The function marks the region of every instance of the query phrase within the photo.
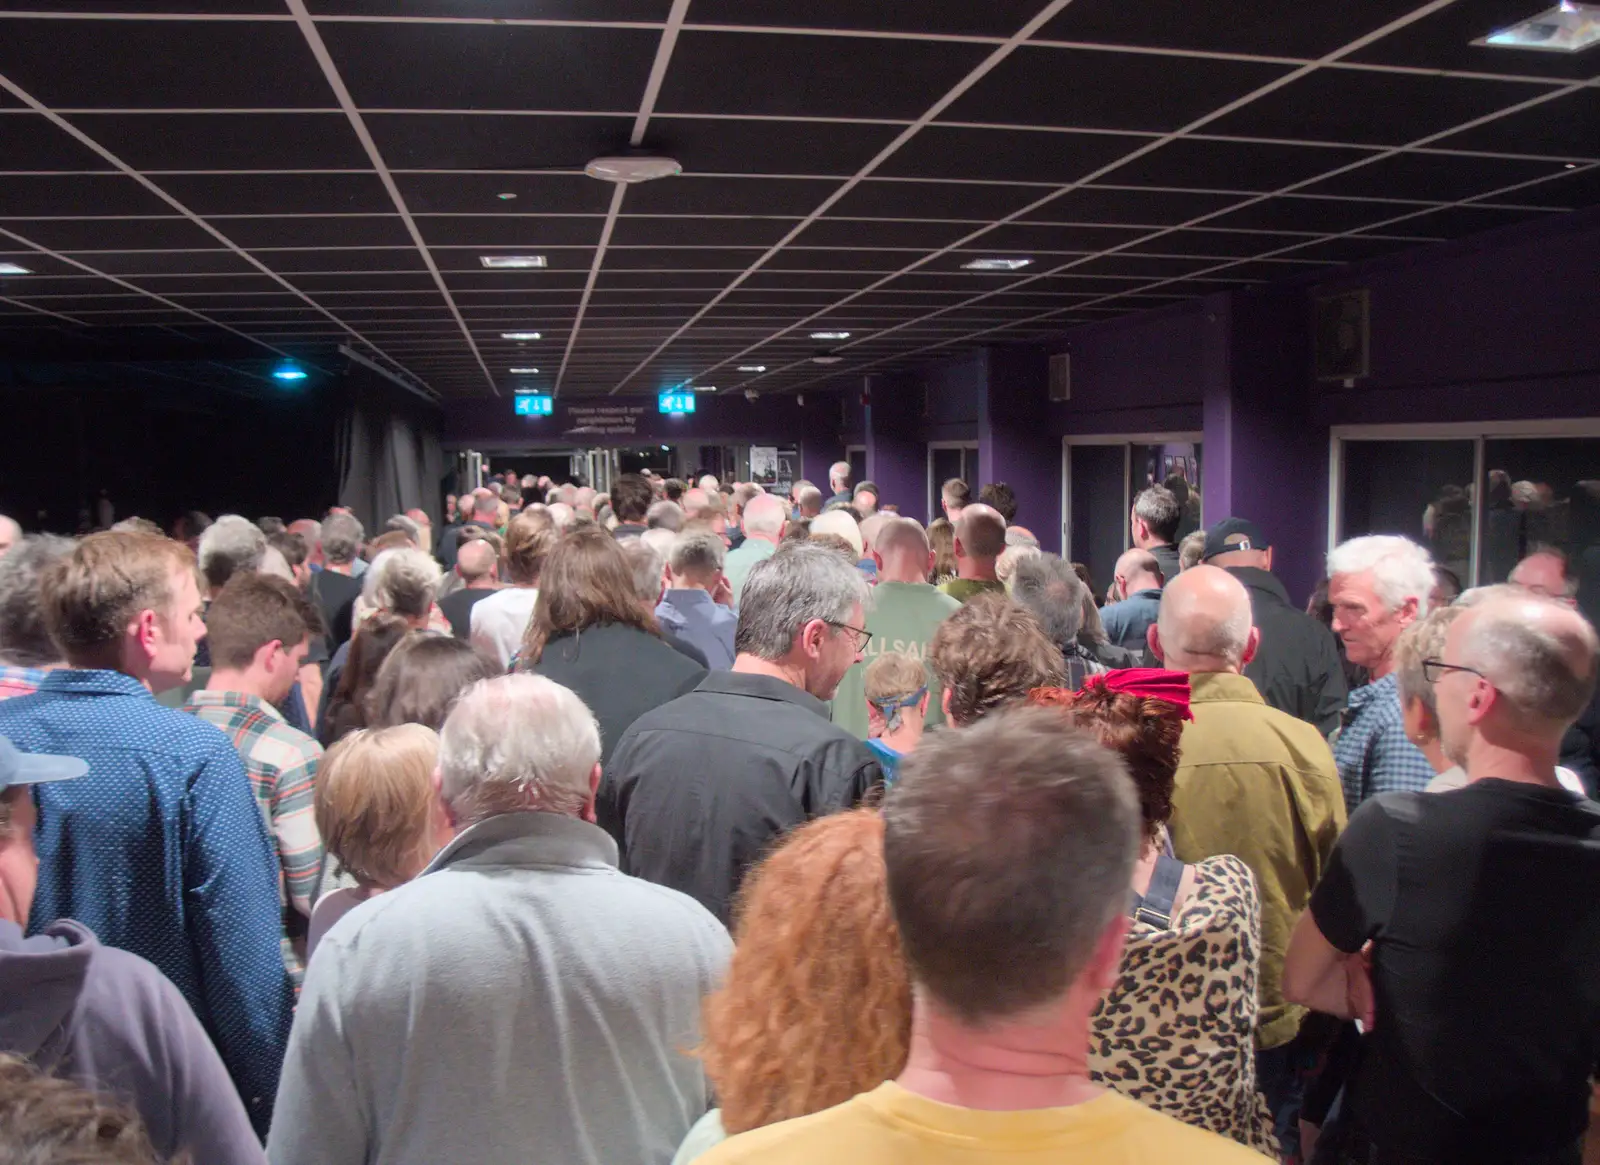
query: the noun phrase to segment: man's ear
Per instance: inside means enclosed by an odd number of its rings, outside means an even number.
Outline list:
[[[1147,643],[1150,650],[1157,660],[1165,662],[1165,658],[1160,640],[1158,625],[1152,623],[1147,631]]]
[[[940,706],[946,720],[950,722],[950,712],[952,697],[951,689],[947,688],[943,689],[941,693]]]
[[[1252,626],[1241,659],[1241,666],[1250,663],[1257,655],[1261,639],[1260,627]]]

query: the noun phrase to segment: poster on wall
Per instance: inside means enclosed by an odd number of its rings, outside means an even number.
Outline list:
[[[762,486],[768,492],[787,497],[796,479],[799,457],[798,450],[791,448],[752,446],[750,450],[750,465],[751,481]]]

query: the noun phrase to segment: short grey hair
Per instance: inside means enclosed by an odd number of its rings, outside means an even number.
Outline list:
[[[745,533],[761,533],[776,537],[782,532],[787,518],[788,508],[781,498],[775,495],[762,494],[752,497],[746,504],[742,513],[742,525]]]
[[[1051,641],[1061,647],[1074,643],[1083,625],[1084,604],[1089,592],[1070,563],[1055,555],[1042,554],[1017,561],[1011,581],[1011,597],[1032,612]]]
[[[1328,576],[1372,572],[1375,593],[1388,611],[1397,611],[1411,598],[1416,599],[1418,619],[1427,613],[1430,595],[1436,581],[1433,571],[1433,563],[1427,551],[1407,538],[1390,535],[1369,535],[1348,540],[1329,552],[1326,563]]]
[[[442,576],[441,568],[428,553],[413,548],[397,548],[381,552],[370,566],[364,584],[364,593],[373,607],[404,616],[421,619],[429,614]]]
[[[73,540],[53,535],[34,535],[21,540],[0,558],[0,663],[16,667],[39,667],[62,661],[64,654],[51,638],[45,624],[42,577],[58,563],[73,554]]]
[[[404,533],[413,541],[420,545],[422,538],[420,524],[405,514],[397,514],[386,520],[385,529],[389,531],[399,531]]]
[[[641,538],[634,538],[618,544],[631,572],[635,591],[639,599],[654,606],[661,597],[666,560],[660,552]]]
[[[673,543],[667,560],[674,574],[700,573],[709,575],[721,570],[725,564],[726,550],[721,538],[710,530],[692,529],[680,533]]]
[[[442,798],[460,824],[471,824],[502,813],[533,810],[575,816],[583,811],[592,796],[591,775],[601,753],[599,729],[594,715],[574,692],[546,678],[528,672],[478,681],[461,695],[440,732],[439,763]]]
[[[1557,722],[1569,726],[1587,707],[1595,691],[1596,634],[1587,620],[1554,601],[1519,591],[1513,600],[1490,595],[1461,642],[1461,663],[1477,669],[1510,704],[1523,723]],[[1570,636],[1555,633],[1521,616],[1529,604],[1545,604],[1571,614],[1572,623],[1581,628],[1578,643]],[[1568,658],[1578,648],[1590,662],[1586,674],[1578,675],[1569,665]]]
[[[1433,718],[1437,720],[1437,701],[1434,686],[1427,681],[1422,665],[1425,660],[1442,658],[1450,624],[1463,613],[1466,607],[1453,605],[1434,610],[1405,628],[1396,641],[1393,651],[1393,660],[1402,709],[1411,700],[1420,701]]]
[[[213,591],[219,590],[238,571],[258,571],[268,546],[267,535],[253,522],[237,514],[223,514],[200,535],[197,554],[199,569]]]
[[[1153,534],[1169,540],[1174,537],[1181,522],[1182,510],[1174,494],[1163,486],[1154,485],[1138,493],[1133,506],[1133,514],[1148,526]]]
[[[1040,549],[1038,538],[1021,526],[1008,526],[1005,533],[1005,542],[1008,547],[1026,547]]]
[[[813,485],[807,485],[798,491],[796,498],[796,505],[802,510],[813,508],[820,510],[824,500],[821,490]]]
[[[848,485],[852,475],[851,467],[849,461],[838,461],[831,465],[828,472],[830,486],[841,482]]]
[[[321,525],[321,542],[324,556],[327,562],[336,565],[345,565],[354,561],[360,551],[365,535],[362,524],[351,515],[331,513]]]
[[[752,568],[742,588],[735,640],[736,652],[772,661],[785,657],[792,649],[795,637],[807,623],[817,619],[836,624],[849,620],[855,608],[869,604],[868,586],[861,572],[838,552],[819,545],[798,543],[785,546]]]
[[[647,529],[664,529],[674,532],[680,531],[685,521],[685,514],[683,508],[675,502],[664,499],[653,503],[648,507],[645,518]]]
[[[672,545],[676,542],[677,534],[672,531],[659,528],[648,529],[638,536],[638,540],[656,550],[665,560],[670,553]]]

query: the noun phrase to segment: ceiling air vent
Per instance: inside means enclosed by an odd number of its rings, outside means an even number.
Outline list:
[[[1314,362],[1316,378],[1320,381],[1349,381],[1369,375],[1369,292],[1365,288],[1316,298],[1314,307],[1315,345]]]
[[[1053,402],[1069,401],[1071,397],[1071,372],[1070,353],[1060,353],[1050,356],[1049,361],[1048,392],[1049,400]]]

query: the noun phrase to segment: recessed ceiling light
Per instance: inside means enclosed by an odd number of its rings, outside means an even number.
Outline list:
[[[1600,42],[1600,5],[1576,3],[1571,0],[1563,0],[1559,4],[1524,21],[1496,31],[1473,43],[1482,46],[1553,52],[1577,53]]]
[[[1568,170],[1572,170],[1577,168],[1577,164],[1570,162],[1565,164],[1564,168]]]
[[[9,262],[0,262],[0,275],[25,275],[34,273],[29,269],[21,266],[15,263]]]
[[[767,371],[767,365],[742,365],[737,367],[737,371],[745,373],[761,373]]]
[[[516,375],[536,375],[541,371],[536,367],[514,367],[509,369],[510,373]]]
[[[307,379],[307,372],[291,362],[285,362],[273,370],[272,376],[280,381],[293,382]]]
[[[508,332],[501,334],[502,339],[513,341],[533,341],[540,340],[543,336],[538,332]]]
[[[810,334],[810,338],[814,340],[825,341],[831,341],[848,339],[851,333],[847,331],[819,331]]]
[[[479,257],[483,266],[490,269],[517,269],[544,268],[548,265],[544,255],[490,255]]]
[[[982,257],[971,260],[962,265],[964,269],[979,271],[993,271],[1006,272],[1020,270],[1032,264],[1033,258]]]
[[[717,386],[713,385],[697,385],[692,388],[697,392],[713,392],[718,391]]]
[[[585,173],[592,178],[623,184],[634,184],[678,175],[682,173],[682,166],[675,158],[645,155],[598,156],[585,165]]]
[[[810,357],[813,363],[821,365],[833,365],[842,362],[843,357],[832,353],[820,353]]]
[[[514,200],[518,197],[515,193],[509,192],[502,192],[497,195],[497,199],[507,201]]]

